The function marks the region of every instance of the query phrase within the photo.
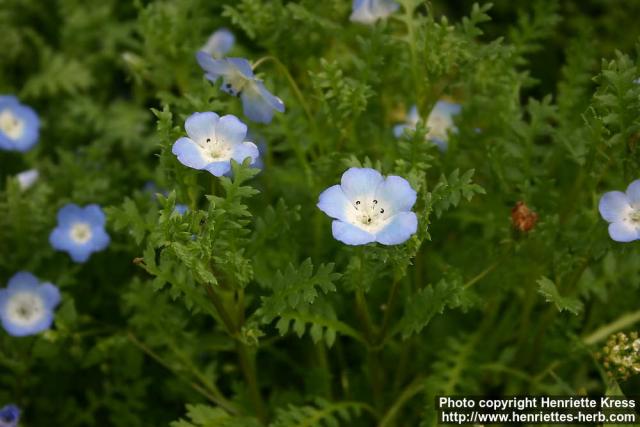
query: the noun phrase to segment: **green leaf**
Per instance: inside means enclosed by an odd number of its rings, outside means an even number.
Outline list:
[[[554,303],[558,311],[568,311],[576,315],[579,314],[583,307],[583,303],[579,299],[572,297],[565,297],[561,296],[554,282],[543,276],[537,282],[539,286],[538,292],[546,298],[544,299],[548,302]]]

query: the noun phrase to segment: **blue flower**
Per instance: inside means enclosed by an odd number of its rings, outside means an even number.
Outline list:
[[[178,213],[180,215],[184,215],[188,210],[188,206],[184,204],[176,204],[174,207],[174,212]]]
[[[235,37],[232,32],[225,28],[221,28],[213,33],[209,38],[204,46],[200,50],[216,58],[222,58],[231,50],[235,42]]]
[[[608,230],[610,236],[614,241],[621,242],[629,242],[640,239],[640,179],[632,182],[627,188],[626,193],[615,191],[605,193],[600,200],[599,205],[599,211],[603,219],[610,223]]]
[[[453,116],[459,114],[461,110],[461,105],[441,100],[436,103],[427,120],[426,124],[429,130],[425,138],[437,145],[441,151],[446,150],[448,141],[448,131],[457,132],[457,128],[453,124]],[[402,124],[394,126],[394,136],[399,137],[404,133],[405,129],[414,130],[420,118],[417,108],[415,104],[410,110],[407,116],[406,124]]]
[[[0,150],[25,152],[32,148],[37,142],[39,137],[39,129],[40,123],[37,114],[29,107],[22,104],[13,96],[0,96]]]
[[[205,72],[205,77],[215,84],[220,77],[222,77],[221,89],[233,96],[239,96],[243,104],[243,112],[250,120],[263,123],[270,123],[275,111],[284,112],[285,106],[281,99],[271,94],[265,87],[262,81],[256,78],[250,64],[246,59],[237,58],[214,59],[205,52],[199,51],[197,55],[197,60]]]
[[[20,410],[17,406],[13,404],[9,404],[0,409],[0,427],[16,427],[19,421],[20,417]]]
[[[25,191],[34,185],[39,178],[39,174],[38,170],[34,169],[30,169],[19,173],[15,175],[21,190]]]
[[[69,253],[73,261],[80,263],[86,262],[92,253],[103,250],[110,244],[110,238],[104,229],[106,220],[103,211],[98,205],[94,204],[88,205],[83,208],[75,204],[67,204],[58,211],[57,218],[58,222],[57,226],[50,235],[49,239],[50,243],[54,249]]]
[[[36,334],[42,331],[49,329],[53,321],[53,311],[60,301],[60,294],[58,288],[50,283],[41,283],[33,274],[26,272],[18,272],[10,279],[6,289],[0,289],[0,316],[3,328],[11,335],[18,337]]]
[[[399,8],[399,4],[393,0],[353,0],[352,7],[352,13],[350,16],[350,20],[354,22],[358,22],[366,24],[371,24],[381,18],[385,18],[394,12]]]
[[[389,176],[385,178],[377,171],[369,168],[351,168],[342,175],[341,184],[326,189],[319,197],[318,207],[329,216],[333,218],[332,229],[334,238],[348,245],[360,245],[376,242],[386,245],[396,245],[404,242],[417,231],[417,216],[411,209],[416,200],[416,193],[405,179],[397,176]]]
[[[241,164],[246,158],[250,158],[252,165],[259,156],[259,151],[255,144],[249,141],[244,141],[248,127],[232,114],[220,117],[215,113],[211,112],[195,113],[188,117],[185,123],[185,127],[188,137],[181,137],[174,144],[172,150],[182,164],[194,169],[205,170],[216,176],[222,176],[231,170],[231,158]]]

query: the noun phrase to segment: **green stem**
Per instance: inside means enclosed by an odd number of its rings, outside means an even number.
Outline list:
[[[237,351],[239,359],[245,378],[249,387],[249,393],[254,404],[256,413],[260,421],[264,424],[266,424],[267,418],[267,413],[259,388],[257,377],[255,361],[250,357],[247,346],[243,343],[237,340]]]
[[[396,279],[392,285],[385,308],[385,313],[384,317],[383,324],[380,334],[380,341],[381,343],[385,342],[385,338],[388,330],[391,316],[397,297],[399,287],[400,279]]]
[[[267,412],[259,389],[255,364],[249,355],[247,346],[239,339],[240,325],[236,325],[231,316],[227,311],[219,295],[215,292],[211,286],[207,284],[205,287],[207,293],[230,336],[236,340],[236,348],[241,368],[249,389],[249,393],[253,403],[256,414],[262,423],[266,425],[267,419]],[[239,310],[245,310],[242,305]]]
[[[593,345],[606,339],[607,337],[616,332],[626,328],[640,321],[640,310],[623,315],[612,322],[599,328],[590,334],[583,338],[583,342],[588,345]]]
[[[197,392],[212,402],[218,405],[232,414],[237,414],[238,412],[237,408],[230,402],[220,394],[218,394],[213,390],[208,390],[193,382],[184,376],[179,374],[172,366],[150,348],[142,342],[130,331],[127,335],[130,342],[162,366],[173,373],[177,377],[187,383]]]
[[[378,427],[386,427],[390,425],[402,407],[412,398],[424,390],[424,379],[419,377],[414,380],[399,396],[386,413],[378,425]]]

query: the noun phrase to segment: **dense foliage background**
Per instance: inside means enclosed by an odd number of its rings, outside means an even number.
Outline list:
[[[639,319],[640,258],[637,243],[613,243],[597,207],[602,192],[623,189],[639,175],[640,95],[637,34],[640,3],[633,1],[497,1],[493,7],[462,1],[401,0],[402,7],[389,18],[368,26],[348,21],[352,3],[346,0],[132,1],[0,0],[0,94],[14,94],[37,111],[43,126],[37,147],[27,153],[0,152],[0,287],[19,269],[60,286],[63,298],[52,329],[34,337],[15,338],[0,330],[0,406],[13,401],[24,410],[22,426],[152,426],[183,419],[174,426],[275,426],[350,425],[409,426],[434,424],[433,396],[441,394],[638,394],[638,377],[607,376],[601,349],[610,333],[630,330]],[[332,238],[330,220],[316,208],[318,195],[351,166],[363,165],[407,178],[418,192],[419,232],[404,245],[348,247]],[[238,165],[232,180],[182,166],[171,152],[171,146],[184,132],[184,119],[196,110],[238,115],[264,149],[262,172]],[[240,102],[206,81],[194,55],[210,34],[221,26],[231,29],[238,39],[230,55],[249,58],[270,90],[284,100],[287,109],[269,124],[254,124],[243,117]],[[48,240],[59,208],[69,202],[105,206],[112,244],[83,265],[52,249]],[[446,153],[424,141],[425,123],[397,140],[391,131],[412,104],[427,113],[442,96],[462,104]],[[521,200],[540,218],[530,232],[514,230],[510,210]],[[41,178],[31,189],[21,190],[14,176],[27,168],[38,168]],[[173,212],[176,202],[190,207],[184,216]]]

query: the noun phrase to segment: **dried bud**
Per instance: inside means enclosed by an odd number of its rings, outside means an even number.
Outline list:
[[[511,215],[512,221],[514,228],[522,232],[528,232],[534,228],[537,222],[538,218],[538,214],[530,210],[527,206],[523,201],[518,201],[512,210]]]

